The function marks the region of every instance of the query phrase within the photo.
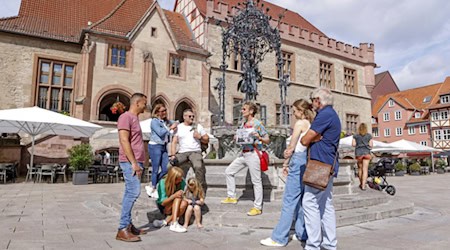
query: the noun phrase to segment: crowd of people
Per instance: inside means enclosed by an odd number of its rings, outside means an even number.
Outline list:
[[[284,153],[285,160],[283,166],[282,173],[287,177],[280,218],[270,237],[259,242],[267,246],[284,246],[288,244],[291,225],[295,222],[295,233],[292,238],[305,242],[305,249],[336,249],[336,221],[332,198],[333,177],[324,191],[301,183],[308,159],[319,161],[333,166],[335,178],[339,168],[337,153],[341,129],[341,123],[337,114],[333,107],[333,98],[330,89],[319,87],[312,92],[309,100],[301,99],[294,102],[292,108],[296,121],[293,127],[292,139]],[[148,147],[152,168],[151,183],[146,188],[147,194],[154,199],[164,219],[152,221],[155,227],[169,226],[170,231],[182,233],[187,231],[192,216],[196,227],[203,228],[201,208],[205,203],[205,196],[207,192],[206,171],[202,156],[202,145],[209,144],[209,137],[202,125],[195,123],[195,115],[193,110],[188,109],[183,112],[183,123],[167,120],[167,109],[163,104],[156,104],[152,111],[151,136]],[[118,124],[120,146],[119,153],[119,163],[124,175],[125,185],[120,222],[116,239],[130,242],[140,240],[140,235],[145,234],[145,230],[136,228],[132,223],[131,212],[133,205],[140,193],[140,182],[144,161],[144,145],[138,117],[144,110],[147,104],[147,96],[137,93],[131,97],[129,110],[119,117]],[[244,169],[249,171],[254,192],[253,207],[247,212],[247,216],[257,216],[263,213],[263,189],[260,164],[260,151],[271,141],[262,121],[255,118],[258,109],[253,102],[244,102],[241,111],[243,120],[236,133],[235,139],[241,148],[241,152],[225,170],[227,189],[226,198],[220,202],[226,204],[236,204],[239,200],[236,194],[235,175]],[[195,175],[186,181],[186,175],[191,166]]]

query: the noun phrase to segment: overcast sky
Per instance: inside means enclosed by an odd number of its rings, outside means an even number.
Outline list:
[[[378,66],[376,73],[389,70],[401,90],[440,82],[444,81],[446,76],[450,76],[450,1],[446,0],[347,0],[268,0],[268,1],[298,13],[331,38],[357,46],[361,43],[375,43],[375,59]],[[0,16],[11,16],[17,13],[19,0],[0,0]],[[158,0],[163,8],[173,10],[174,0]]]

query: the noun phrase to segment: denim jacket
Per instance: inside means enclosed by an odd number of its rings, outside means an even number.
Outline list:
[[[150,141],[159,144],[164,145],[169,140],[167,140],[169,136],[169,129],[165,123],[165,121],[158,118],[153,118],[151,122],[151,134]]]

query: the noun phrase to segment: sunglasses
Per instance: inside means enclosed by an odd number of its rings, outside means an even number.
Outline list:
[[[168,110],[166,109],[162,110],[158,111],[160,112],[166,112]]]
[[[191,118],[195,118],[195,116],[194,115],[190,115],[187,117]]]
[[[315,102],[313,101],[318,100],[320,99],[317,97],[312,98],[314,97],[312,97],[310,98],[311,102]]]

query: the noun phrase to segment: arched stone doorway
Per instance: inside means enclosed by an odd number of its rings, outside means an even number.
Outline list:
[[[120,115],[119,111],[115,114],[112,113],[111,109],[110,109],[113,104],[119,101],[120,102],[125,105],[125,110],[126,112],[129,108],[130,104],[130,98],[127,96],[121,93],[113,93],[106,95],[101,101],[99,107],[99,115],[98,120],[105,121],[117,121]]]
[[[187,109],[193,109],[193,107],[188,103],[184,101],[180,103],[179,103],[175,110],[175,119],[181,122],[185,121],[183,119],[183,111]]]

